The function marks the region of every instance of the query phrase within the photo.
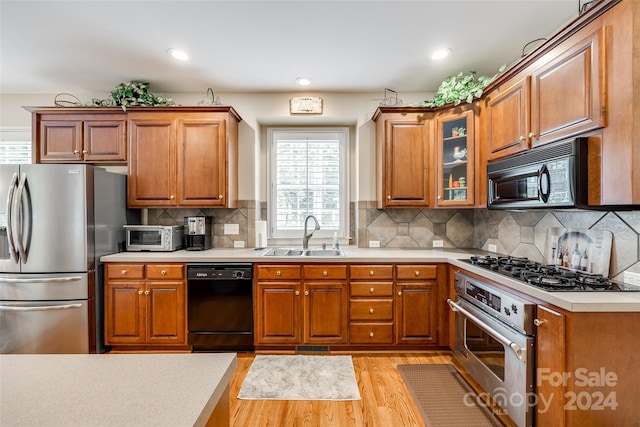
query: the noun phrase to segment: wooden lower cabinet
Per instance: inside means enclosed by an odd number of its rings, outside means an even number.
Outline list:
[[[187,348],[186,284],[183,264],[105,264],[105,344],[117,348],[129,349],[150,348]]]
[[[439,348],[448,344],[448,313],[445,309],[446,301],[447,270],[444,264],[414,264],[410,265],[378,264],[374,265],[362,264],[257,264],[255,268],[255,344],[257,349],[284,348],[290,349],[296,346],[329,346],[336,349],[399,349]]]

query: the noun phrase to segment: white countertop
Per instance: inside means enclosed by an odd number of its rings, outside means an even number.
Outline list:
[[[444,262],[471,271],[555,306],[573,312],[640,312],[640,292],[547,292],[518,281],[482,268],[473,266],[459,260],[468,258],[472,255],[485,252],[473,249],[429,249],[407,248],[358,248],[349,246],[342,247],[345,257],[310,257],[260,256],[267,250],[257,250],[252,248],[234,249],[211,249],[204,251],[189,251],[181,250],[173,252],[125,252],[101,257],[102,262],[218,262],[311,263],[358,263],[362,262],[373,263]]]
[[[186,354],[177,354],[0,355],[0,426],[204,426],[226,388],[237,365],[236,353],[218,353]]]

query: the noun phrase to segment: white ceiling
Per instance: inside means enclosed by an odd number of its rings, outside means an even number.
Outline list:
[[[551,34],[578,15],[579,0],[425,1],[244,1],[131,1],[101,0],[63,1],[0,0],[0,93],[12,94],[77,93],[107,93],[119,83],[133,80],[150,82],[152,93],[205,93],[209,86],[216,92],[375,92],[389,88],[400,92],[433,92],[445,76],[474,69],[480,74],[493,75],[502,64],[510,64],[520,57],[526,43]],[[428,56],[438,47],[450,47],[454,54],[439,62],[434,62]],[[191,61],[179,63],[166,53],[172,47],[186,49]],[[301,90],[293,81],[300,76],[312,77],[312,85]]]

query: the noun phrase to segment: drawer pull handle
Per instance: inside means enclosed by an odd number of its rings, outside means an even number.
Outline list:
[[[306,297],[307,296],[309,295],[309,291],[305,291],[304,293]]]
[[[374,332],[370,332],[369,335],[370,337],[374,337]]]
[[[415,271],[415,276],[419,276],[420,274],[420,272],[419,271]]]
[[[300,295],[300,292],[299,291],[295,291],[295,295],[298,296]]]
[[[139,295],[142,295],[143,293],[142,289],[141,291],[140,289],[138,292]]]
[[[145,290],[144,294],[145,292],[145,295],[149,295],[150,291],[149,290]]]
[[[166,273],[166,270],[162,270],[161,273],[161,275],[164,275],[162,276],[166,275],[167,271]]]
[[[374,293],[374,289],[375,290],[372,286],[372,288],[370,288],[369,292],[372,293]]]
[[[127,271],[128,270],[125,269],[121,270],[121,274],[124,275],[128,274],[127,273]]]
[[[373,276],[374,275],[374,271],[372,269],[369,273],[370,276]]]
[[[374,313],[374,309],[372,308],[370,308],[369,313],[372,314]]]
[[[323,276],[327,276],[328,274],[328,272],[327,271],[323,271],[322,275],[323,273]]]
[[[281,271],[277,271],[276,274],[278,276],[282,275],[281,274]]]

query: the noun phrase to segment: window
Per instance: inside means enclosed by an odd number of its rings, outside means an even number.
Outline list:
[[[6,127],[0,127],[0,164],[8,164],[31,163],[32,146],[30,128],[28,127]]]
[[[314,215],[320,224],[321,229],[314,233],[314,237],[332,237],[335,231],[339,237],[347,237],[349,232],[347,152],[348,140],[348,128],[303,128],[277,129],[268,129],[268,138],[270,162],[269,174],[270,178],[269,216],[270,238],[301,238],[304,230],[304,222],[307,215]]]

